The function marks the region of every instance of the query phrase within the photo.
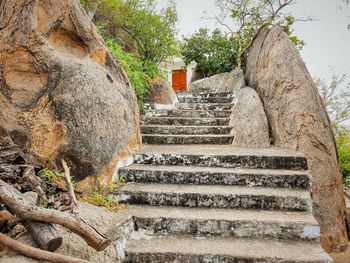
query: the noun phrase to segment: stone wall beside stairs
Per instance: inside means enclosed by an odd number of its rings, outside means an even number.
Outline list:
[[[327,252],[345,250],[348,244],[345,221],[345,205],[342,184],[342,180],[335,142],[330,122],[320,96],[297,50],[280,27],[273,27],[272,29],[262,31],[255,40],[249,52],[245,76],[248,85],[257,91],[263,103],[269,124],[272,142],[273,146],[292,148],[305,154],[308,159],[310,173],[312,177],[312,185],[314,208],[314,214],[321,227],[321,244]]]

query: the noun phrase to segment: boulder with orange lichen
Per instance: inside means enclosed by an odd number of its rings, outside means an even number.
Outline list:
[[[72,173],[78,181],[103,175],[110,179],[121,157],[126,156],[139,146],[139,113],[136,96],[128,78],[120,64],[107,50],[101,37],[85,11],[77,0],[54,1],[50,0],[3,0],[0,5],[0,137],[9,135],[19,145],[28,147],[48,164],[59,163],[61,159],[65,159],[71,167]]]

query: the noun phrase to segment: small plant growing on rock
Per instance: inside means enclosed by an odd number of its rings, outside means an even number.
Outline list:
[[[97,186],[95,186],[91,194],[82,196],[82,200],[90,204],[97,206],[105,207],[108,211],[114,212],[119,210],[125,208],[125,204],[121,204],[117,201],[109,197],[109,194],[113,193],[117,185],[110,183],[106,184],[102,182],[102,181],[98,179],[97,182]]]

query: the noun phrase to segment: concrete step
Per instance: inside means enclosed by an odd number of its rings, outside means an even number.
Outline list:
[[[189,98],[193,97],[198,98],[202,98],[225,97],[234,97],[232,92],[217,92],[219,93],[211,92],[181,92],[183,93],[178,93],[176,94],[178,98]]]
[[[233,99],[232,97],[178,97],[178,101],[181,103],[232,103]]]
[[[233,135],[175,135],[149,134],[147,135],[142,135],[142,142],[145,144],[183,144],[181,145],[190,144],[232,144],[234,137]]]
[[[185,135],[196,135],[217,134],[231,134],[233,127],[227,126],[175,126],[155,125],[142,125],[141,128],[141,133],[144,134],[164,134]]]
[[[307,171],[278,170],[256,169],[223,168],[217,167],[176,166],[152,165],[134,164],[134,165],[120,169],[119,173],[127,182],[148,183],[181,184],[208,185],[235,185],[257,187],[275,187],[295,189],[310,189],[311,179]]]
[[[152,111],[148,111],[145,116],[156,117],[178,117],[197,118],[229,118],[232,113],[232,111],[231,110],[223,111],[193,110],[154,110]]]
[[[305,190],[294,190],[279,188],[257,187],[250,187],[214,185],[185,185],[163,184],[153,184],[129,183],[117,190],[115,198],[120,201],[125,200],[127,203],[139,205],[166,206],[196,207],[217,208],[232,208],[247,209],[270,210],[293,211],[299,211],[310,212],[312,202],[309,191]]]
[[[304,155],[288,149],[280,148],[251,149],[237,148],[231,145],[191,145],[190,147],[187,145],[173,145],[170,147],[166,145],[144,145],[140,151],[135,156],[135,163],[158,165],[169,165],[219,167],[234,168],[274,169],[287,170],[308,170],[307,161]]]
[[[175,262],[182,262],[201,263],[205,262],[220,263],[302,263],[330,263],[334,261],[326,254],[319,244],[306,242],[294,242],[270,240],[260,240],[236,238],[220,239],[222,238],[211,238],[199,239],[182,237],[184,238],[155,238],[148,240],[133,240],[128,242],[126,250],[126,259],[122,262],[150,262],[154,263]]]
[[[261,211],[251,210],[219,209],[196,208],[166,207],[135,206],[130,209],[129,214],[133,216],[136,228],[152,235],[161,236],[193,236],[191,237],[219,236],[223,238],[228,237],[253,238],[268,238],[319,242],[320,230],[317,222],[311,213],[299,212]]]
[[[178,109],[183,110],[208,110],[212,111],[219,110],[231,110],[234,105],[233,103],[212,103],[208,104],[190,103],[179,103],[177,107]]]
[[[141,124],[144,125],[174,125],[199,126],[203,125],[204,126],[224,126],[229,124],[230,120],[229,118],[187,118],[165,117],[149,117],[145,116],[147,117],[142,118]]]

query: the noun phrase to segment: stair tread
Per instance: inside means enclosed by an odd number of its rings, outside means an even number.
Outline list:
[[[147,111],[147,113],[154,112],[160,113],[167,112],[193,112],[204,113],[208,113],[208,111],[206,110],[187,109],[163,109],[159,110],[153,109],[149,111]],[[232,113],[232,110],[216,110],[216,112],[219,112]]]
[[[145,116],[143,119],[155,118],[160,119],[184,119],[188,120],[186,119],[197,120],[218,120],[216,119],[222,120],[226,120],[230,119],[229,117],[225,118],[215,117],[202,117],[204,118],[196,117],[197,118],[189,117],[176,117],[160,116]]]
[[[218,173],[241,174],[258,174],[281,175],[290,176],[297,175],[308,175],[308,172],[304,170],[291,170],[269,169],[260,169],[238,168],[212,167],[190,166],[174,166],[160,165],[138,164],[134,164],[132,165],[121,169],[126,170],[136,170],[157,171],[180,172],[197,172]]]
[[[176,207],[166,207],[144,206],[131,206],[128,213],[136,217],[143,218],[170,218],[194,220],[212,220],[235,221],[255,221],[274,222],[276,221],[285,223],[288,222],[305,223],[319,227],[318,224],[311,213],[303,212],[268,211],[264,210],[253,210],[231,209],[209,208],[198,208]]]
[[[234,185],[230,186],[224,185],[186,185],[166,184],[144,183],[129,183],[118,190],[125,193],[125,191],[132,192],[161,193],[166,193],[185,194],[189,193],[193,194],[222,195],[228,196],[237,195],[247,195],[272,196],[293,197],[306,199],[310,199],[310,195],[308,190],[294,189],[281,188],[259,187],[236,186]]]
[[[154,238],[147,240],[133,240],[128,243],[127,248],[127,253],[166,254],[170,256],[175,254],[184,255],[218,255],[241,258],[264,259],[271,259],[272,262],[281,262],[277,259],[288,260],[291,262],[332,262],[330,257],[325,253],[319,244],[306,242],[291,242],[285,241],[248,239],[238,238],[203,238],[199,239],[182,237],[183,238]]]
[[[198,138],[202,138],[206,137],[211,138],[209,137],[218,138],[225,137],[229,138],[233,138],[234,136],[235,135],[227,134],[210,134],[198,135],[194,134],[190,135],[184,134],[143,134],[142,137],[150,137],[154,136],[165,137],[177,137],[181,138],[182,137],[187,138],[191,138],[193,137]]]
[[[176,127],[183,128],[196,128],[200,129],[211,128],[231,128],[232,130],[233,126],[221,126],[223,125],[215,126],[216,125],[208,126],[204,125],[198,126],[180,125],[167,125],[149,124],[143,124],[139,126],[141,127],[150,128],[164,127],[165,128],[178,128]]]
[[[305,157],[305,155],[299,152],[290,149],[277,147],[261,148],[239,148],[232,145],[175,145],[171,147],[164,145],[144,145],[136,154],[180,154],[203,155],[209,156],[212,155],[240,155],[244,156],[248,155],[259,156],[282,156],[301,157]]]

